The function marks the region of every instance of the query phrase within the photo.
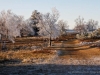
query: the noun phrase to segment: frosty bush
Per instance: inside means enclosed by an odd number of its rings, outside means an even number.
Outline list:
[[[82,34],[77,34],[76,37],[78,39],[87,39],[87,35],[88,37],[87,33],[80,33]]]
[[[98,30],[95,30],[95,31],[87,33],[85,33],[77,34],[76,37],[78,39],[90,39],[95,38],[99,38],[100,35]]]

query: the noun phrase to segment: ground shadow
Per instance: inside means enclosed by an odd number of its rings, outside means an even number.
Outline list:
[[[15,59],[3,59],[5,60],[0,60],[0,65],[3,64],[16,64],[17,62],[17,64],[21,62],[21,60]]]
[[[99,65],[95,66],[97,65],[62,65],[48,64],[42,65],[44,64],[40,64],[38,65],[18,65],[20,66],[16,65],[12,66],[10,65],[8,66],[4,65],[0,66],[0,75],[100,75],[100,66]]]

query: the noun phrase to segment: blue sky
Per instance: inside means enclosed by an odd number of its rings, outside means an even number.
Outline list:
[[[0,11],[5,10],[11,9],[12,11],[13,12],[19,15],[23,15],[26,19],[30,17],[32,12],[32,11],[37,10],[40,12],[44,13],[49,12],[50,12],[53,7],[56,7],[59,11],[60,15],[60,19],[62,19],[66,21],[68,21],[69,28],[73,28],[75,26],[75,22],[74,22],[77,17],[79,16],[84,17],[84,18],[87,22],[89,19],[93,19],[100,22],[100,0],[0,0]]]

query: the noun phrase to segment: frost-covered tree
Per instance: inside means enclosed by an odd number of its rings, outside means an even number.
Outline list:
[[[34,36],[35,33],[32,27],[34,26],[32,26],[33,24],[33,20],[29,19],[28,19],[24,21],[22,26],[23,26],[20,32],[21,32],[21,36]]]
[[[23,19],[23,17],[19,16],[18,16],[10,11],[9,9],[6,13],[6,11],[2,11],[1,14],[1,18],[2,24],[5,29],[4,31],[5,33],[0,33],[4,35],[10,40],[14,43],[14,38],[18,36],[20,36],[20,31],[22,27]],[[2,30],[0,31],[2,32]]]
[[[34,24],[37,24],[39,22],[40,16],[40,12],[39,12],[36,10],[35,9],[32,13],[31,18],[29,19],[34,20]]]
[[[39,35],[48,37],[49,39],[49,46],[51,46],[51,40],[52,38],[56,38],[60,35],[60,31],[56,28],[57,24],[56,22],[58,21],[59,15],[58,10],[54,8],[52,9],[52,13],[41,14],[41,19],[40,19],[38,24],[37,25],[38,29],[39,27]]]
[[[0,14],[0,23],[1,21],[0,26],[0,34],[5,35],[7,38],[8,39],[14,43],[15,42],[14,39],[15,38],[18,36],[20,37],[22,35],[20,33],[21,29],[26,27],[26,25],[28,29],[28,27],[24,22],[24,18],[21,16],[19,16],[15,14],[9,10],[7,11],[2,11]]]
[[[60,32],[61,35],[66,34],[66,30],[67,30],[69,26],[68,27],[67,21],[59,20],[58,23],[58,27],[59,25],[58,30],[59,28]]]
[[[6,19],[7,15],[5,11],[1,11],[0,14],[0,34],[2,35],[6,35],[7,34],[7,30],[6,25],[5,27]]]

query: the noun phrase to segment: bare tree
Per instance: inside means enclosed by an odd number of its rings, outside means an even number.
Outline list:
[[[67,30],[69,26],[68,27],[67,21],[59,20],[58,23],[58,27],[59,25],[58,29],[59,27],[60,33],[61,35],[66,34],[66,30]]]
[[[80,33],[82,33],[86,32],[85,22],[86,23],[84,20],[85,19],[80,17],[80,16],[75,20],[76,24],[76,25],[74,29]]]
[[[86,27],[86,29],[89,31],[93,31],[97,29],[98,23],[98,21],[93,21],[95,20],[91,19],[87,22]]]
[[[53,8],[52,11],[52,13],[41,14],[41,18],[42,17],[39,22],[37,26],[39,27],[39,35],[43,36],[47,36],[45,37],[49,38],[49,46],[51,46],[51,39],[54,38],[58,37],[60,35],[59,30],[55,27],[57,26],[56,22],[57,22],[59,17],[59,13],[58,13],[57,9]]]

